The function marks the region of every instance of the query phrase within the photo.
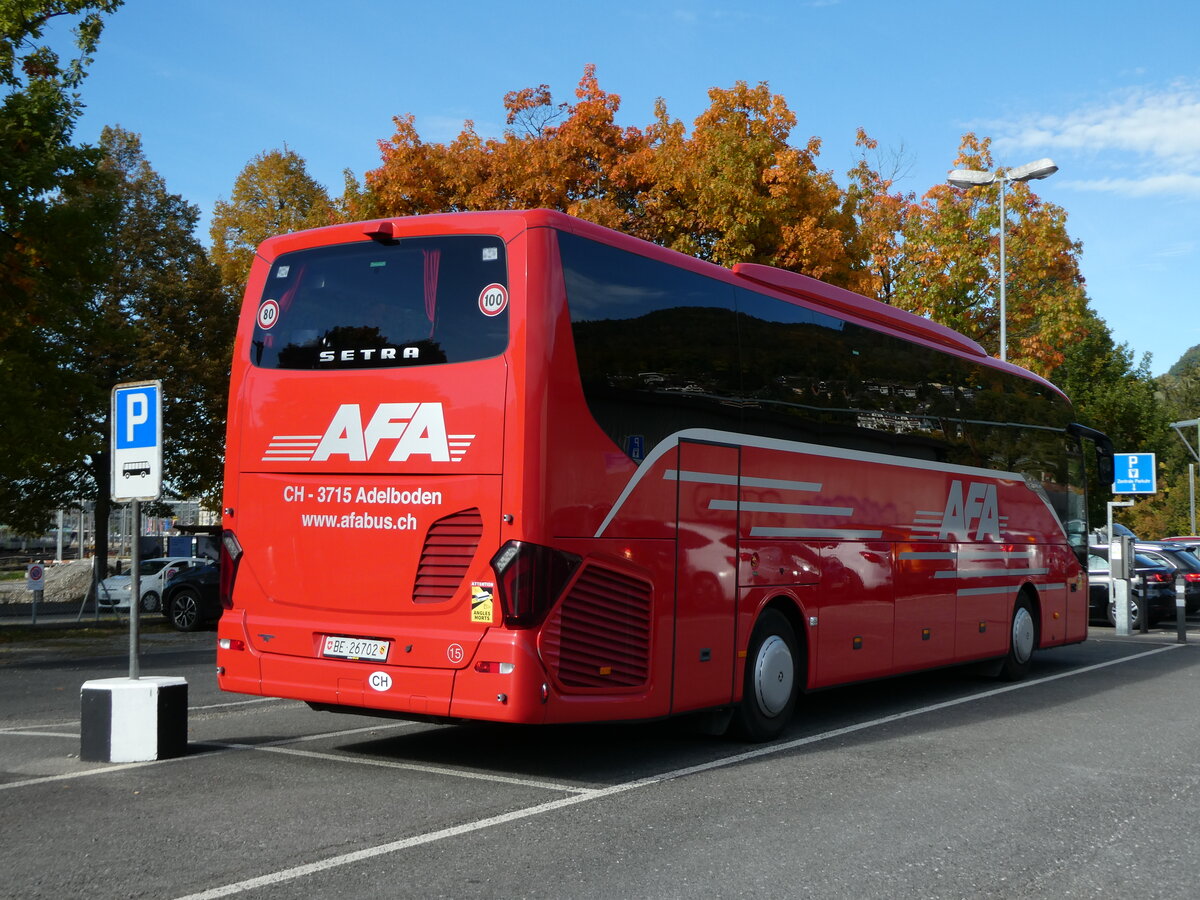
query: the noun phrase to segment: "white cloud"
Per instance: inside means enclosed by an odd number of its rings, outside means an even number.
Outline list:
[[[1059,115],[1044,115],[993,124],[996,148],[1003,154],[1018,149],[1052,153],[1057,150],[1091,158],[1098,167],[1118,174],[1071,183],[1077,189],[1120,194],[1125,196],[1200,195],[1200,85],[1179,81],[1161,90],[1135,89],[1100,104]]]
[[[1169,173],[1160,175],[1147,175],[1141,178],[1100,178],[1089,180],[1063,180],[1059,182],[1062,186],[1082,191],[1114,194],[1132,197],[1165,196],[1191,196],[1200,197],[1200,175],[1183,173]]]

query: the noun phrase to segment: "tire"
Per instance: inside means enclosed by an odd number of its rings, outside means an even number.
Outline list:
[[[791,719],[799,694],[798,675],[801,659],[794,631],[787,618],[779,610],[767,609],[759,617],[752,632],[746,660],[742,699],[734,718],[734,732],[748,741],[761,742],[777,738]]]
[[[188,586],[176,592],[169,602],[168,617],[173,627],[182,632],[195,632],[200,626],[200,598],[197,592]]]
[[[1131,593],[1129,598],[1130,604],[1130,609],[1129,616],[1131,629],[1139,627],[1140,604],[1138,598]],[[1116,599],[1110,597],[1107,609],[1107,619],[1110,625],[1116,627]]]
[[[1000,670],[999,676],[1002,680],[1015,681],[1023,679],[1028,673],[1031,667],[1033,654],[1038,642],[1038,628],[1033,603],[1027,594],[1023,593],[1018,598],[1013,610],[1010,631],[1010,641],[1008,653]]]
[[[160,598],[157,592],[149,591],[142,595],[140,607],[143,612],[149,613],[158,611],[160,608]]]

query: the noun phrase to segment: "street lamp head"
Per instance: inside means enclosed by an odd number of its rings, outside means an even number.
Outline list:
[[[1008,171],[1005,176],[1006,180],[1013,181],[1025,181],[1043,179],[1058,171],[1058,167],[1048,158],[1043,158]]]
[[[948,173],[947,182],[951,185],[962,188],[967,188],[994,183],[996,179],[993,173],[967,169],[956,169]]]

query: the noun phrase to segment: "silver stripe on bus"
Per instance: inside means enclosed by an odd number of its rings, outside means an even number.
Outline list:
[[[955,551],[943,552],[916,552],[904,551],[898,554],[900,559],[923,560],[956,560],[958,555]]]
[[[961,588],[956,591],[958,596],[978,596],[1003,593],[1013,593],[1023,585],[1018,583],[1000,586],[972,588]],[[1061,590],[1068,586],[1064,583],[1059,584],[1034,584],[1040,591]]]
[[[683,429],[666,437],[651,449],[625,486],[593,536],[601,537],[639,482],[663,455],[676,449],[681,440],[776,450],[794,454],[855,461],[988,479],[1024,482],[1024,476],[1015,473],[863,451],[835,448],[807,443],[703,428]]]
[[[956,572],[941,571],[934,573],[934,578],[949,578],[953,577],[964,578],[1028,576],[1047,575],[1050,569],[1045,568],[1015,569],[998,569],[986,569],[964,570],[960,569]]]
[[[1014,593],[1022,586],[1019,584],[1011,584],[1007,585],[992,587],[970,588],[961,588],[957,590],[957,596],[963,597],[970,596],[978,596],[1003,593],[1005,594]]]
[[[682,482],[727,485],[737,486],[739,482],[738,476],[719,473],[711,473],[671,469],[664,471],[664,480],[678,481]]]
[[[749,512],[760,512],[828,516],[849,516],[853,514],[853,509],[848,507],[817,506],[768,502],[725,500],[714,499],[709,503],[708,508],[714,510],[739,510]]]
[[[669,480],[694,483],[704,483],[788,490],[815,492],[822,490],[822,484],[818,483],[756,477],[739,477],[735,475],[669,469],[664,472],[663,480]]]
[[[810,538],[832,538],[852,540],[877,540],[882,538],[882,531],[874,531],[847,529],[798,528],[785,527],[757,526],[751,528],[751,537],[787,538],[791,537]]]

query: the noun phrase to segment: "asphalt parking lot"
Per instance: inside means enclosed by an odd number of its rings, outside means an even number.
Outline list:
[[[1177,644],[1173,630],[1122,638],[1101,627],[1083,644],[1039,654],[1030,680],[1003,685],[962,667],[810,695],[782,740],[749,746],[703,735],[689,721],[548,729],[423,724],[312,712],[301,703],[223,694],[214,685],[212,632],[187,635],[151,628],[142,636],[141,673],[183,675],[189,682],[188,754],[178,759],[128,765],[79,761],[79,687],[86,679],[126,674],[128,638],[116,627],[81,635],[45,625],[39,633],[0,625],[0,838],[7,866],[0,895],[19,897],[286,897],[349,894],[361,897],[1074,897],[1193,897],[1200,882],[1200,841],[1194,836],[1200,772],[1200,622],[1192,622],[1189,644]]]

